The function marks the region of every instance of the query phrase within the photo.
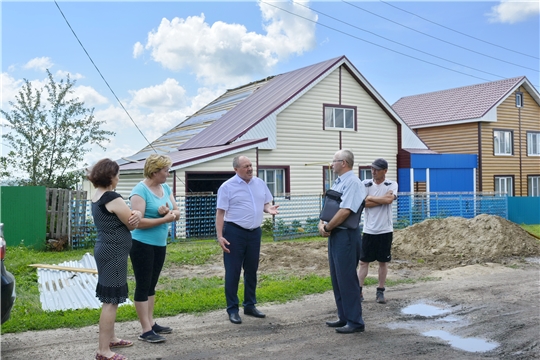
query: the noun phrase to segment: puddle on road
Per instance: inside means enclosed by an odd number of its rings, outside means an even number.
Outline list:
[[[439,330],[434,330],[422,333],[422,335],[432,337],[437,337],[443,340],[448,341],[451,346],[459,349],[471,352],[484,352],[492,350],[496,348],[498,344],[494,342],[490,342],[479,338],[462,338],[458,336],[453,335],[445,331]]]
[[[421,302],[403,308],[401,313],[414,316],[414,318],[406,321],[390,323],[387,326],[392,329],[405,329],[417,331],[425,336],[436,337],[448,342],[452,347],[469,352],[484,352],[492,350],[499,346],[498,343],[485,340],[478,338],[464,338],[451,334],[448,330],[457,330],[461,327],[468,325],[468,321],[464,318],[457,315],[452,315],[452,312],[461,310],[461,306],[456,306],[452,307],[446,304]]]
[[[410,315],[417,315],[427,317],[431,317],[441,315],[450,312],[450,310],[445,308],[426,304],[422,303],[411,305],[403,309],[402,308],[402,313]]]

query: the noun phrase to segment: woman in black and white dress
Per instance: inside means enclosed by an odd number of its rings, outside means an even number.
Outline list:
[[[126,204],[121,195],[114,191],[119,180],[119,167],[117,163],[109,159],[102,159],[92,167],[88,178],[97,190],[92,198],[92,213],[97,230],[97,239],[94,250],[94,255],[98,270],[98,283],[96,289],[96,295],[103,304],[99,324],[99,347],[95,359],[100,360],[112,359],[117,360],[123,360],[128,359],[122,355],[114,353],[110,348],[132,346],[133,342],[117,338],[114,331],[114,325],[119,304],[125,302],[128,296],[127,273],[127,260],[132,244],[132,240],[130,230],[137,228],[142,215],[139,211],[132,211]]]

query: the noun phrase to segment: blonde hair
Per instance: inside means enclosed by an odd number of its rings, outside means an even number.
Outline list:
[[[170,167],[172,165],[172,161],[169,156],[156,154],[151,154],[146,160],[144,167],[144,173],[143,173],[146,178],[149,178],[155,173],[166,167]]]

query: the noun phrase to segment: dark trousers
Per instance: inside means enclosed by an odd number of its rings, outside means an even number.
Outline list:
[[[229,314],[238,312],[239,306],[238,290],[241,270],[244,269],[244,298],[243,307],[246,308],[254,307],[256,303],[257,272],[259,263],[261,240],[262,231],[260,227],[251,231],[243,229],[226,222],[224,225],[223,235],[230,244],[228,247],[231,253],[224,253],[225,281],[225,294],[227,305],[227,311]]]
[[[354,229],[336,229],[332,230],[331,236],[328,239],[328,253],[331,279],[338,312],[338,316],[341,321],[346,321],[349,326],[359,327],[365,324],[362,318],[362,309],[360,299],[360,288],[356,270],[359,262],[361,246],[361,239],[360,228]]]
[[[155,296],[155,290],[166,256],[166,246],[156,246],[143,243],[134,239],[133,239],[130,253],[130,257],[134,273],[136,283],[134,297],[134,301],[141,302],[147,301],[149,296]]]

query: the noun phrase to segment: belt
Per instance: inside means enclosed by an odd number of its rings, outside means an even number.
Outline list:
[[[250,232],[254,231],[260,228],[260,227],[253,228],[251,229],[247,229],[233,222],[231,222],[225,221],[225,224],[232,226],[241,230],[244,230]]]

